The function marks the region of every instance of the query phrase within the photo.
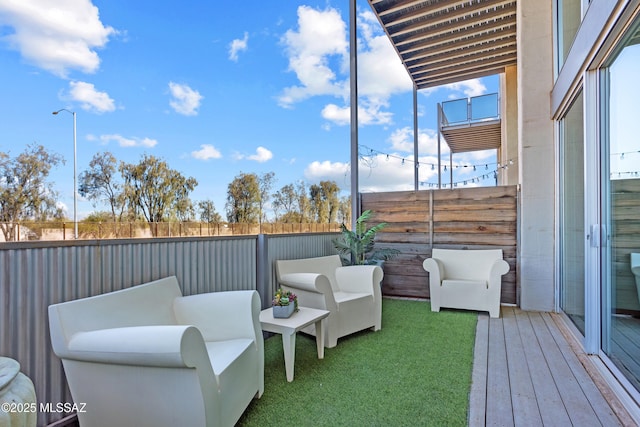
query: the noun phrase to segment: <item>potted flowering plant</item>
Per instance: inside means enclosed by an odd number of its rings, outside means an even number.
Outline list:
[[[272,301],[273,311],[273,316],[276,318],[287,318],[291,316],[294,311],[298,311],[298,300],[297,295],[289,291],[278,288]]]

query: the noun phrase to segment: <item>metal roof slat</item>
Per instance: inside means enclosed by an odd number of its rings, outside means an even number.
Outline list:
[[[457,9],[454,14],[440,14],[439,18],[425,19],[420,19],[414,16],[412,21],[418,21],[407,25],[385,23],[385,27],[392,36],[400,36],[417,30],[436,27],[440,25],[455,26],[452,22],[465,19],[470,19],[469,17],[481,16],[498,10],[511,10],[515,11],[516,7],[515,1],[511,0],[502,0],[495,2],[491,0],[487,0],[487,4],[479,3],[469,7],[461,7]],[[396,30],[393,29],[394,26],[400,26],[404,28]]]
[[[449,46],[442,46],[434,51],[425,52],[420,55],[416,55],[405,60],[406,68],[413,69],[416,65],[434,63],[442,59],[455,60],[454,58],[463,56],[469,52],[478,53],[483,52],[494,51],[501,47],[508,46],[516,46],[516,36],[514,34],[497,39],[494,37],[485,37],[481,40],[474,39],[464,45],[460,44],[453,44]]]

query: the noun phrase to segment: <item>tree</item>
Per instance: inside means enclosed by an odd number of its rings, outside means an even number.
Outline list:
[[[222,219],[221,215],[217,212],[213,200],[205,200],[198,203],[198,207],[200,215],[200,220],[209,224],[214,223],[221,223]]]
[[[228,185],[226,208],[227,218],[230,223],[258,223],[260,215],[260,186],[258,176],[254,173],[241,173]]]
[[[53,184],[47,181],[51,168],[60,164],[64,164],[64,159],[57,154],[48,152],[42,145],[30,144],[23,153],[12,159],[7,153],[0,152],[0,225],[6,242],[16,240],[17,225],[19,221],[30,220],[44,221],[50,217],[60,215],[60,210],[56,205],[57,194],[53,188]]]
[[[299,181],[296,187],[296,197],[299,220],[300,223],[307,222],[309,221],[309,217],[310,203],[309,199],[307,195],[307,190],[306,185],[304,181]]]
[[[259,178],[259,190],[260,194],[259,205],[259,222],[262,223],[262,221],[266,219],[266,213],[264,212],[264,208],[268,201],[269,201],[270,195],[269,193],[275,181],[275,176],[274,172],[263,173]]]
[[[273,208],[276,215],[276,220],[283,222],[289,222],[282,219],[284,218],[290,218],[295,211],[296,195],[294,184],[289,184],[284,186],[273,195]],[[283,215],[277,215],[281,210],[283,211]]]
[[[79,179],[79,186],[78,191],[81,196],[85,197],[94,202],[94,208],[98,202],[106,202],[110,209],[111,213],[111,221],[116,222],[122,220],[123,215],[126,207],[123,186],[121,182],[116,181],[116,173],[118,169],[116,158],[109,152],[102,152],[94,155],[89,165],[90,169],[81,173]]]
[[[139,164],[131,164],[121,163],[119,168],[124,180],[124,194],[130,209],[136,213],[140,211],[148,223],[163,222],[171,213],[186,212],[190,205],[189,194],[197,185],[197,181],[193,177],[186,178],[177,171],[170,168],[166,162],[149,155],[144,155]]]
[[[312,210],[315,220],[320,223],[326,223],[335,222],[336,217],[339,207],[339,202],[338,198],[339,188],[335,181],[321,181],[319,185],[313,184],[309,189]]]
[[[277,220],[284,223],[302,223],[308,221],[309,201],[305,182],[301,181],[296,184],[289,184],[284,186],[273,195],[273,206],[275,212],[284,211],[281,215],[276,214]]]
[[[339,206],[336,220],[340,223],[347,223],[347,224],[351,222],[351,200],[350,196],[343,196],[339,202]]]

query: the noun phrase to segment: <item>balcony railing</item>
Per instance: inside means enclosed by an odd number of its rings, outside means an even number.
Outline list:
[[[467,124],[490,120],[495,120],[500,118],[499,100],[498,93],[495,93],[478,96],[442,102],[441,127],[456,125]]]

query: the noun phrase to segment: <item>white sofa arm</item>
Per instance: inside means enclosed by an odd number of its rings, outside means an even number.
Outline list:
[[[280,276],[279,280],[279,284],[295,293],[299,298],[300,305],[318,309],[327,310],[333,312],[337,311],[337,306],[330,281],[325,275],[316,273],[291,273]]]
[[[262,332],[259,320],[261,305],[259,294],[255,291],[225,291],[200,294],[176,298],[173,305],[174,313],[179,324],[196,326],[201,333],[205,341],[220,341],[241,338],[257,340],[258,336],[262,339]]]
[[[206,351],[202,335],[194,326],[169,325],[160,326],[142,326],[115,328],[81,332],[74,334],[69,341],[67,350],[62,354],[58,354],[59,358],[99,363],[146,366],[185,368],[198,367],[205,362]]]
[[[279,283],[291,288],[299,289],[303,291],[323,294],[327,292],[331,292],[331,286],[329,280],[325,275],[314,273],[291,273],[280,276]]]
[[[349,292],[365,293],[377,295],[380,289],[380,284],[384,276],[382,268],[372,265],[355,265],[353,266],[345,266],[337,268],[335,272],[336,278],[338,285],[342,291]]]
[[[497,260],[492,264],[490,272],[489,279],[487,286],[488,287],[495,285],[501,285],[501,276],[507,273],[510,269],[509,263],[501,259]]]
[[[430,285],[435,286],[441,286],[444,274],[444,268],[441,261],[435,258],[427,258],[423,263],[423,267],[429,274]]]

